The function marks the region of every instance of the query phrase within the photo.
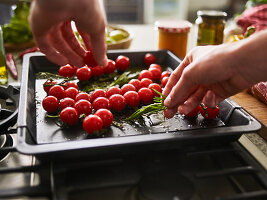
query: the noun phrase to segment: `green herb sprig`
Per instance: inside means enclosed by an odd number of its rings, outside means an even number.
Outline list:
[[[129,121],[135,120],[139,118],[144,115],[148,116],[152,114],[157,113],[166,109],[166,106],[164,106],[164,103],[163,103],[166,97],[166,96],[159,92],[153,89],[152,90],[161,96],[159,97],[154,97],[154,101],[155,103],[145,106],[143,106],[132,114],[132,115],[124,120]]]

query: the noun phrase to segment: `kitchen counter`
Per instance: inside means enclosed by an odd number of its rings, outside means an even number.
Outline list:
[[[157,32],[152,25],[121,25],[121,26],[134,34],[134,38],[130,47],[130,50],[156,50],[157,48]],[[244,134],[239,140],[242,145],[245,146],[248,151],[267,169],[267,142],[259,135],[256,133],[252,133],[254,134]],[[21,62],[18,57],[15,57],[16,63],[17,63],[18,73],[19,78],[16,80],[13,79],[9,73],[9,84],[15,85],[19,85],[21,77]],[[188,46],[188,51],[193,48],[193,47],[195,43],[195,36],[196,34],[195,29],[189,33]]]

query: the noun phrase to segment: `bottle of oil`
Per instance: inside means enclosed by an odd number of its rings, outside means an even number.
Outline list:
[[[0,85],[6,85],[8,81],[8,74],[6,66],[5,53],[4,47],[3,36],[1,26],[0,27]]]

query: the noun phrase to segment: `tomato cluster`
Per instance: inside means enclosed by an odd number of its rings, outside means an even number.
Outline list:
[[[190,112],[184,116],[191,118],[192,117],[196,117],[199,113],[206,119],[212,119],[216,118],[219,114],[219,110],[220,110],[218,105],[214,108],[206,107],[203,103],[199,105]]]

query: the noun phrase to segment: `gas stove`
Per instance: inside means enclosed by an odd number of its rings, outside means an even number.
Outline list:
[[[33,156],[21,155],[16,149],[16,116],[18,89],[10,86],[1,90],[1,125],[6,121],[2,118],[9,118],[7,124],[1,126],[0,143],[0,199],[69,199],[134,200],[213,200],[253,199],[267,199],[267,172],[238,141],[204,145],[196,145],[170,150],[153,150],[143,147],[142,151],[123,155],[104,158],[90,158],[86,159],[42,162]]]

